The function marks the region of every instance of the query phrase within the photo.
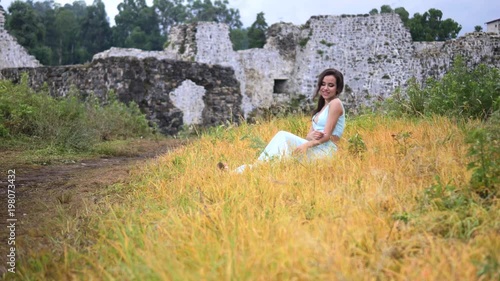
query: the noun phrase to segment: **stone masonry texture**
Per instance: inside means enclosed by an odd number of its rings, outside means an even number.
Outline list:
[[[52,96],[66,96],[74,86],[84,97],[93,94],[105,102],[112,89],[120,101],[127,103],[134,101],[146,115],[151,122],[156,123],[161,133],[168,135],[175,135],[184,126],[185,115],[193,116],[192,109],[197,110],[197,118],[189,118],[188,120],[195,119],[197,124],[204,126],[212,126],[240,120],[241,112],[241,96],[239,84],[234,75],[233,69],[226,67],[174,60],[165,59],[161,60],[151,57],[143,59],[132,57],[112,57],[104,59],[96,59],[87,65],[50,67],[1,69],[3,76],[15,83],[19,82],[23,73],[28,73],[28,82],[33,89],[40,90],[46,83]],[[191,95],[189,84],[199,88],[196,95]],[[178,102],[178,95],[190,98],[184,102]],[[175,106],[182,103],[185,111]],[[185,83],[190,80],[186,91]]]
[[[422,84],[429,78],[438,78],[444,75],[458,55],[463,56],[470,68],[482,62],[493,67],[500,67],[500,35],[493,33],[475,32],[446,42],[413,42],[410,34],[397,14],[366,15],[313,16],[305,24],[298,26],[288,23],[275,23],[268,28],[266,45],[261,49],[234,51],[229,38],[229,28],[226,24],[203,22],[176,26],[171,29],[164,51],[143,51],[135,49],[114,48],[95,55],[92,62],[87,65],[52,67],[35,67],[27,62],[20,65],[9,65],[0,60],[0,75],[17,82],[22,71],[29,71],[32,85],[38,87],[46,82],[54,95],[64,96],[72,85],[86,93],[93,92],[104,98],[108,90],[114,90],[122,101],[135,101],[147,115],[165,134],[174,134],[184,125],[194,124],[211,125],[237,121],[242,117],[247,118],[276,107],[305,109],[311,106],[318,74],[326,68],[336,68],[344,73],[345,87],[341,97],[348,111],[353,113],[363,107],[372,107],[374,103],[390,96],[398,87],[404,89],[409,78],[415,77]],[[6,33],[0,25],[0,35]],[[0,45],[5,44],[0,37]]]

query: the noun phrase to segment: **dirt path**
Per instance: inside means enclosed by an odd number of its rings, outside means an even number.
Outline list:
[[[43,250],[50,245],[49,240],[53,236],[59,235],[64,231],[54,226],[54,222],[61,219],[61,215],[67,216],[76,215],[91,203],[96,203],[100,200],[99,196],[112,186],[121,183],[126,183],[129,179],[129,171],[148,160],[163,154],[186,143],[179,140],[145,141],[133,143],[136,154],[128,157],[112,157],[89,159],[45,166],[39,165],[21,165],[17,167],[2,167],[2,176],[0,180],[0,196],[2,203],[0,209],[0,275],[6,270],[7,256],[11,251],[12,246],[16,247],[15,252],[17,259],[23,258],[26,248]],[[11,209],[10,214],[15,216],[9,218],[8,193],[8,169],[15,169],[15,209]],[[14,246],[11,242],[16,241]],[[15,225],[15,229],[11,226]]]

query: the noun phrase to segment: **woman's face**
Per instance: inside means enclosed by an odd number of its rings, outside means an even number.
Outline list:
[[[335,76],[331,75],[328,75],[324,77],[320,87],[320,93],[327,103],[334,99],[336,97],[337,93],[337,85]]]

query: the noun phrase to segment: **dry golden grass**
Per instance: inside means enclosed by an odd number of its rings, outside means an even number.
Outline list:
[[[242,174],[218,171],[217,162],[224,161],[232,167],[253,162],[259,153],[251,144],[269,141],[278,130],[286,130],[304,136],[308,129],[308,117],[293,117],[237,127],[218,127],[190,144],[156,159],[134,173],[135,180],[120,193],[125,198],[118,200],[111,198],[99,210],[89,208],[85,215],[88,228],[93,229],[83,238],[92,240],[91,246],[63,245],[64,255],[59,257],[49,253],[34,253],[21,267],[19,277],[35,280],[48,279],[105,280],[488,280],[500,277],[498,261],[500,250],[500,215],[496,204],[488,208],[473,204],[445,211],[426,201],[424,192],[437,183],[437,176],[443,185],[455,186],[459,190],[467,186],[470,177],[463,130],[446,118],[414,120],[401,120],[378,116],[364,116],[349,121],[346,131],[337,153],[331,158],[311,163],[293,160],[262,164]],[[368,149],[360,156],[350,155],[348,139],[359,133]]]

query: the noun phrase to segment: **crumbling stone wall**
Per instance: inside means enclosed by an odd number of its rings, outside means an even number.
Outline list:
[[[254,49],[234,52],[229,36],[229,29],[227,25],[218,23],[208,22],[199,22],[194,24],[176,26],[171,29],[168,46],[162,53],[166,53],[171,57],[182,60],[200,62],[210,64],[217,64],[231,67],[235,70],[235,74],[240,83],[241,91],[243,93],[242,108],[245,117],[248,117],[249,113],[258,108],[269,108],[274,102],[273,94],[274,80],[277,76],[287,79],[291,76],[293,67],[293,58],[280,54],[280,50],[274,48]]]
[[[431,42],[427,43],[413,42],[409,30],[405,27],[397,14],[381,14],[372,16],[368,15],[314,16],[301,26],[285,23],[274,24],[268,29],[267,42],[263,49],[254,49],[235,52],[230,48],[229,32],[226,25],[211,23],[200,23],[173,28],[170,46],[164,51],[174,56],[182,51],[182,55],[177,55],[177,59],[198,61],[207,63],[226,65],[233,68],[240,83],[243,96],[242,107],[246,117],[256,109],[269,107],[278,104],[286,104],[295,99],[312,97],[318,74],[325,68],[334,67],[339,69],[344,73],[346,86],[343,98],[347,108],[354,109],[364,106],[372,106],[375,101],[382,100],[391,95],[397,87],[405,87],[408,79],[414,76],[423,83],[427,77],[441,77],[447,71],[456,55],[462,54],[471,66],[481,62],[500,68],[498,35],[487,33],[474,33],[446,42]],[[182,33],[189,37],[182,38]]]
[[[371,16],[319,16],[313,17],[303,26],[296,58],[294,88],[296,92],[312,93],[315,87],[318,73],[324,69],[332,67],[341,70],[344,74],[346,88],[343,99],[349,107],[364,105],[370,106],[374,100],[384,98],[390,95],[395,88],[399,86],[415,73],[411,66],[417,65],[413,53],[413,47],[411,37],[397,14],[383,14]]]
[[[5,22],[4,11],[2,6],[0,6],[0,69],[4,68],[19,67],[36,67],[41,65],[33,56],[29,55],[27,51],[20,45],[19,45],[14,37],[7,33],[7,32],[4,28]]]
[[[140,59],[133,57],[110,57],[95,59],[87,65],[28,68],[13,68],[0,70],[1,74],[8,79],[18,83],[23,72],[28,72],[30,86],[36,90],[40,89],[46,82],[53,96],[64,96],[68,94],[71,87],[75,87],[84,95],[93,94],[106,101],[109,90],[114,90],[119,99],[126,103],[133,101],[138,104],[149,120],[157,124],[162,134],[175,135],[183,125],[196,124],[208,126],[238,121],[242,115],[241,106],[241,95],[239,83],[234,74],[233,69],[227,67],[175,60],[161,60],[151,57]]]
[[[295,40],[299,37],[300,30],[292,24],[285,24],[276,27],[276,32],[269,36],[268,43],[263,49],[256,49],[234,52],[229,35],[228,25],[210,22],[199,22],[194,24],[174,26],[171,30],[169,36],[169,41],[165,50],[156,52],[152,51],[144,52],[134,49],[112,48],[104,52],[95,55],[93,59],[98,59],[110,57],[126,57],[130,56],[139,58],[156,57],[160,59],[169,58],[177,60],[192,61],[214,65],[227,66],[233,68],[236,77],[240,83],[240,90],[243,94],[241,107],[246,118],[254,109],[267,108],[278,102],[284,103],[290,98],[290,94],[285,92],[274,93],[276,79],[284,81],[289,80],[293,73],[293,68],[295,61]]]
[[[166,133],[175,132],[181,124],[213,124],[229,119],[238,120],[239,116],[250,117],[257,112],[275,107],[289,107],[298,100],[302,109],[311,105],[318,74],[326,68],[335,67],[345,74],[345,86],[342,98],[348,110],[352,111],[364,106],[369,106],[391,95],[397,87],[405,87],[408,79],[415,76],[422,84],[429,77],[439,78],[448,70],[457,54],[463,55],[470,66],[483,63],[500,68],[500,35],[489,33],[470,33],[457,39],[444,42],[412,42],[410,34],[397,14],[381,14],[372,16],[368,15],[313,16],[304,25],[298,26],[288,23],[277,23],[269,27],[265,48],[239,51],[233,51],[227,25],[215,23],[202,22],[172,27],[167,46],[164,51],[148,51],[114,48],[95,55],[90,68],[95,67],[90,80],[84,66],[60,67],[34,71],[39,79],[48,79],[49,86],[60,95],[66,93],[71,83],[81,86],[84,91],[96,91],[103,95],[108,89],[116,89],[123,100],[136,100],[148,114],[149,118],[160,124]],[[215,90],[220,94],[212,95],[213,84],[194,76],[199,75],[218,77],[216,81],[224,81],[220,73],[228,73],[233,82],[224,82],[223,91]],[[192,66],[196,61],[203,70],[213,74],[193,72]],[[111,71],[107,66],[100,69],[97,65],[110,63],[117,69]],[[164,83],[162,79],[174,79],[174,84]],[[38,75],[47,71],[58,73],[54,75]],[[213,103],[206,96],[219,97]],[[70,78],[72,83],[59,81]],[[145,93],[151,93],[151,98],[144,97]],[[235,109],[230,114],[225,108]],[[172,93],[166,98],[165,92]],[[166,70],[163,64],[170,65]],[[164,61],[159,64],[152,61]],[[87,84],[92,80],[92,87]]]
[[[468,66],[473,67],[481,63],[500,68],[500,34],[479,32],[472,32],[455,40],[451,40],[444,42],[426,42],[422,43],[418,42],[414,42],[415,50],[415,56],[419,62],[419,71],[416,75],[422,82],[429,78],[441,78],[451,66],[455,57],[459,55],[465,58]]]
[[[169,36],[169,42],[164,52],[176,59],[188,61],[195,61],[210,64],[215,64],[232,67],[235,71],[235,75],[240,82],[240,89],[243,94],[245,92],[246,84],[245,73],[238,59],[237,53],[233,50],[229,35],[229,30],[228,25],[211,22],[201,22],[192,24],[175,26],[171,30]],[[248,108],[249,100],[248,95],[243,95],[242,107],[245,112]]]

